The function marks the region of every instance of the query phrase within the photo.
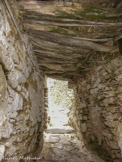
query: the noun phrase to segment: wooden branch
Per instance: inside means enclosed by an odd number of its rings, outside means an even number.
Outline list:
[[[25,10],[23,10],[24,12],[24,21],[27,22],[32,20],[40,22],[44,22],[42,21],[52,23],[52,22],[55,23],[59,23],[57,22],[65,24],[70,23],[72,26],[73,22],[75,26],[75,24],[80,25],[92,25],[99,26],[97,25],[108,26],[122,26],[122,22],[99,22],[87,20],[80,20],[74,19],[70,18],[72,19],[58,17],[55,15],[51,15],[45,14],[45,15],[41,13],[36,10],[34,11],[30,9],[30,10],[23,9]],[[115,16],[118,17],[118,15]]]
[[[82,24],[78,23],[80,24],[74,22],[70,23],[69,23],[65,21],[64,21],[65,23],[60,22],[56,22],[52,21],[53,22],[47,21],[42,21],[41,18],[38,20],[32,19],[28,18],[30,19],[24,19],[24,23],[27,24],[36,24],[46,26],[52,26],[67,27],[90,27],[94,26],[97,27],[95,26],[104,27],[114,27],[112,26],[117,27],[122,27],[122,23],[121,22],[117,23],[105,23],[99,22],[101,23],[95,23],[88,21],[86,23]]]
[[[103,52],[111,52],[114,48],[114,47],[102,45],[95,43],[94,43],[91,41],[82,40],[78,38],[70,37],[72,36],[67,36],[59,34],[52,33],[38,30],[39,31],[35,30],[30,30],[29,33],[33,38],[33,39],[37,37],[38,38],[46,40],[53,42],[55,42],[59,44],[70,46],[72,47],[73,46],[77,47],[84,48],[96,51]]]
[[[55,56],[59,57],[57,55],[60,54],[58,55],[67,56],[72,56],[72,58],[76,58],[76,57],[78,58],[85,55],[91,51],[87,49],[76,48],[78,47],[72,47],[66,46],[59,44],[56,42],[44,41],[46,40],[36,38],[30,37],[30,39],[32,43],[35,50],[46,51],[47,53],[47,51],[56,53],[58,54]]]
[[[56,58],[67,60],[69,60],[69,61],[74,59],[75,58],[77,57],[68,56],[60,55],[60,54],[48,51],[46,51],[38,49],[34,49],[35,54],[43,58],[44,57],[46,56],[48,58],[49,56],[50,60],[52,58],[54,60]]]

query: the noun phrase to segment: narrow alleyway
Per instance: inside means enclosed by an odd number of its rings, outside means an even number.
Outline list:
[[[0,115],[0,162],[93,162],[122,162],[122,54],[121,46],[122,44],[122,0],[115,3],[115,0],[88,0],[58,1],[22,0],[2,0],[0,3]]]
[[[48,107],[49,105],[48,114],[48,124],[47,129],[44,134],[44,144],[42,152],[40,154],[40,159],[42,159],[37,161],[37,162],[41,161],[42,162],[102,162],[95,154],[90,152],[85,148],[84,143],[77,139],[75,130],[69,125],[69,113],[70,109],[73,105],[73,103],[74,95],[73,90],[68,88],[68,82],[66,81],[55,80],[50,78],[47,79],[48,95]]]

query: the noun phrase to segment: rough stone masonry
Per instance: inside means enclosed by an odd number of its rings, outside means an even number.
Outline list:
[[[34,59],[32,56],[32,48],[28,41],[28,37],[26,34],[22,34],[21,30],[21,36],[23,39],[23,43],[19,37],[17,31],[9,13],[3,1],[0,1],[0,161],[4,156],[4,158],[24,156],[28,155],[32,156],[37,147],[42,147],[43,142],[42,138],[43,126],[43,98],[44,96],[43,91],[44,87],[43,82],[44,79],[40,72],[36,63],[36,61],[34,65]],[[19,20],[17,19],[18,15],[18,10],[15,4],[16,4],[14,0],[9,1],[12,11],[17,22],[19,25]],[[21,25],[19,29],[22,29]],[[31,62],[33,58],[33,63]],[[37,137],[40,136],[40,138]]]
[[[77,132],[77,136],[81,139],[83,139],[87,147],[93,150],[107,162],[122,162],[122,86],[122,56],[119,55],[119,48],[117,44],[116,35],[120,35],[122,23],[121,22],[121,12],[118,13],[116,8],[109,11],[108,8],[102,9],[100,13],[98,9],[92,7],[92,11],[87,8],[87,12],[83,9],[80,14],[74,15],[60,12],[59,16],[51,14],[51,16],[47,14],[46,16],[37,12],[32,12],[31,7],[34,7],[33,3],[26,6],[30,7],[30,11],[24,9],[26,15],[25,20],[27,19],[26,25],[32,25],[36,29],[32,28],[29,32],[32,41],[33,47],[35,47],[34,53],[38,59],[38,65],[34,57],[32,47],[28,40],[28,37],[23,29],[21,20],[19,20],[21,16],[14,0],[8,1],[12,11],[15,21],[12,20],[12,17],[3,0],[0,3],[0,160],[11,157],[34,156],[34,152],[39,148],[41,149],[43,145],[43,131],[45,123],[44,114],[46,117],[44,110],[44,79],[45,77],[41,69],[43,69],[47,75],[71,81],[72,86],[74,82],[75,98],[75,104],[71,112],[70,122]],[[76,34],[78,28],[79,29],[78,34],[73,36],[70,33],[66,35],[59,30],[52,30],[44,31],[39,29],[46,29],[43,24],[46,26],[53,25],[62,27],[67,29],[73,28],[73,33]],[[109,0],[107,0],[108,4],[104,3],[100,6],[109,6]],[[32,23],[32,17],[36,20],[34,26]],[[103,58],[111,57],[108,62]],[[75,19],[80,17],[85,19],[81,20]],[[121,11],[121,2],[119,6],[119,11]],[[68,20],[69,24],[65,24]],[[44,23],[40,22],[46,20]],[[55,20],[57,23],[53,24]],[[77,4],[75,9],[77,10]],[[53,31],[52,33],[48,31]]]
[[[87,146],[99,153],[97,154],[107,161],[121,162],[122,158],[122,86],[122,58],[121,56],[115,59],[114,59],[108,63],[98,66],[93,66],[91,70],[87,74],[82,77],[78,79],[77,84],[74,89],[75,89],[75,95],[76,99],[75,104],[76,105],[70,114],[71,114],[71,125],[77,130],[77,134],[80,139],[83,138]]]

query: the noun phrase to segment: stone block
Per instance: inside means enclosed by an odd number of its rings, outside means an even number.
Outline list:
[[[81,123],[81,132],[85,133],[87,130],[87,128],[86,123]]]
[[[53,143],[57,143],[59,140],[59,138],[57,137],[50,136],[49,138],[49,142]]]
[[[0,161],[4,158],[5,148],[5,146],[4,145],[0,145]]]
[[[108,144],[112,149],[119,149],[118,143],[115,141],[109,141]]]
[[[55,146],[54,147],[61,149],[63,148],[62,144],[58,143],[57,143],[53,145]]]

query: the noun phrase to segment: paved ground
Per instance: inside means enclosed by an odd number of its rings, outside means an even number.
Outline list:
[[[103,162],[102,160],[98,158],[95,154],[89,152],[79,140],[77,140],[75,132],[70,130],[70,131],[64,129],[64,130],[58,132],[59,128],[58,130],[55,130],[58,133],[54,135],[54,130],[48,130],[47,132],[49,133],[45,133],[45,141],[43,149],[40,155],[41,160],[36,161],[39,162]],[[62,132],[64,133],[61,133]]]

